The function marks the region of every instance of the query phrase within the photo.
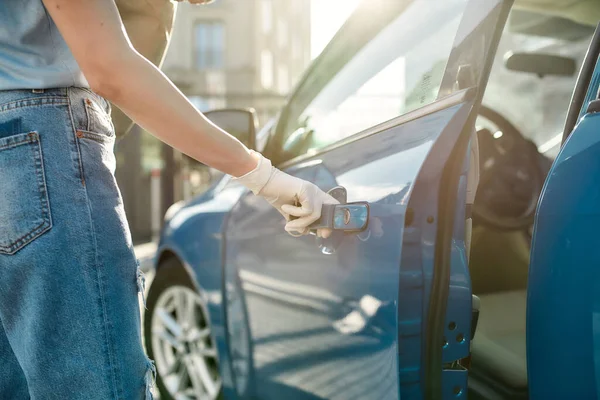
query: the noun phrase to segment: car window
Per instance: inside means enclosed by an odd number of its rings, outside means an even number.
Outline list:
[[[568,40],[513,32],[507,27],[502,36],[486,90],[483,99],[483,104],[497,112],[507,119],[528,139],[532,140],[538,147],[541,152],[554,157],[559,149],[566,117],[574,88],[577,80],[577,73],[584,58],[591,39],[591,35],[573,40]],[[569,76],[539,76],[535,74],[510,70],[505,67],[505,58],[511,53],[539,53],[565,56],[574,59],[576,64],[575,73]],[[476,122],[479,126],[486,127],[486,121],[480,119]]]
[[[311,152],[378,124],[435,101],[439,94],[445,70],[468,0],[450,0],[438,3],[433,8],[430,0],[415,0],[403,9],[400,14],[381,30],[346,63],[314,92],[313,98],[304,98],[296,104],[290,104],[288,117],[283,129],[283,149],[289,151],[301,141],[302,145],[295,149],[295,155]]]

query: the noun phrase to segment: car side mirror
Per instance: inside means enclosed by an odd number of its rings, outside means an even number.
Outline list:
[[[202,112],[210,121],[239,140],[249,148],[255,150],[256,148],[256,136],[258,120],[254,109],[249,108],[247,109],[219,109]],[[187,155],[183,154],[184,163],[188,166],[194,168],[205,168],[204,164],[200,163]]]
[[[576,71],[576,63],[574,59],[566,57],[548,54],[538,53],[512,53],[510,52],[505,55],[505,65],[507,69],[522,72],[533,73],[541,77],[548,75],[561,76],[573,76]]]
[[[254,109],[249,108],[247,109],[220,109],[208,111],[203,113],[210,121],[219,127],[238,139],[250,149],[256,149],[256,135],[258,120]]]

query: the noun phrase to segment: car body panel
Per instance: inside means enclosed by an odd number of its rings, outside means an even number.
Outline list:
[[[531,398],[589,398],[599,396],[600,346],[600,251],[597,231],[600,224],[600,171],[598,167],[600,156],[600,113],[585,115],[561,150],[551,170],[541,197],[537,212],[532,245],[527,304],[527,352],[529,389]]]

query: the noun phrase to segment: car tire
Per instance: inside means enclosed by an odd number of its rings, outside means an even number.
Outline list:
[[[155,361],[156,367],[156,385],[160,395],[160,400],[175,400],[165,384],[164,378],[160,373],[160,367],[157,363],[156,354],[157,349],[153,348],[153,320],[159,304],[159,299],[169,290],[173,288],[186,288],[196,293],[198,293],[196,288],[189,275],[180,262],[175,257],[171,257],[162,262],[156,270],[156,274],[149,289],[147,297],[144,324],[144,335],[146,351],[149,358]],[[222,383],[218,394],[215,399],[219,400],[223,399]],[[209,339],[215,347],[214,339],[211,331]]]

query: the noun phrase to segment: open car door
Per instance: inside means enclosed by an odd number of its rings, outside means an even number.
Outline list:
[[[286,172],[311,181],[324,190],[334,190],[340,201],[333,235],[325,240],[310,236],[295,238],[284,232],[282,216],[263,200],[248,193],[235,205],[224,228],[226,311],[232,369],[239,398],[276,399],[416,399],[467,398],[467,361],[470,349],[472,303],[465,242],[466,201],[469,145],[482,95],[496,48],[511,2],[503,0],[450,0],[433,4],[430,0],[396,1],[364,1],[303,79],[284,110],[266,152]],[[381,96],[381,87],[391,89]]]
[[[527,360],[530,399],[564,398],[583,399],[598,398],[600,391],[600,197],[600,102],[599,94],[600,78],[600,24],[595,33],[582,67],[571,103],[564,134],[564,144],[555,161],[546,180],[537,209],[533,235],[528,285],[527,314]]]

